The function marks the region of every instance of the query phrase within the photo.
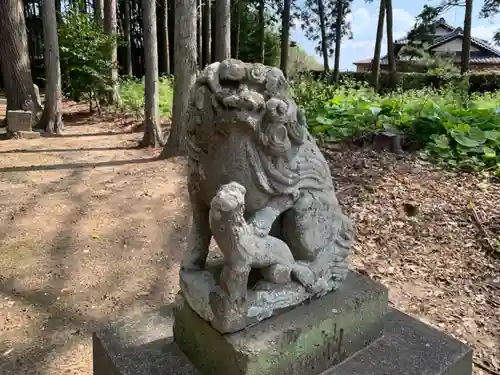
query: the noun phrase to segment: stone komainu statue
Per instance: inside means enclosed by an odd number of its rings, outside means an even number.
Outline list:
[[[353,239],[354,231],[350,220],[342,213],[336,198],[328,165],[308,130],[304,115],[291,98],[287,81],[279,69],[230,59],[206,67],[194,84],[187,113],[187,140],[189,155],[188,187],[193,211],[193,220],[186,253],[183,259],[180,276],[182,294],[192,308],[221,332],[234,332],[270,316],[280,309],[296,305],[308,298],[320,296],[338,287],[344,279],[348,271],[347,259]],[[224,256],[223,264],[209,265],[206,261],[213,236]]]

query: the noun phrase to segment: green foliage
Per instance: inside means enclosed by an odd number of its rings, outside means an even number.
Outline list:
[[[144,115],[144,81],[139,79],[132,79],[128,78],[122,80],[120,83],[120,97],[121,101],[120,105],[120,109],[125,112],[133,113],[138,119],[142,120]],[[159,83],[160,117],[169,117],[172,111],[173,89],[173,84],[171,79],[161,77]]]
[[[261,62],[261,52],[259,46],[259,32],[258,28],[259,22],[258,13],[256,9],[251,7],[245,7],[241,13],[240,22],[240,41],[238,58],[246,62]],[[280,51],[280,34],[278,29],[274,26],[269,17],[265,16],[266,21],[264,34],[265,56],[264,64],[274,66],[279,65]]]
[[[459,74],[449,73],[441,73],[437,74],[425,73],[399,73],[400,81],[400,89],[405,90],[424,89],[430,87],[438,89],[447,87],[450,85],[456,85],[463,81],[463,77]],[[468,75],[469,91],[472,92],[485,93],[500,90],[500,74],[493,72],[477,72]],[[361,86],[371,81],[372,77],[370,72],[341,72],[340,76],[342,81],[353,81],[358,82]],[[385,72],[380,73],[380,80],[381,92],[389,91],[389,75]],[[314,74],[316,79],[323,80],[325,75],[322,71]]]
[[[355,82],[335,88],[313,80],[308,81],[302,80],[293,84],[293,93],[298,103],[306,109],[306,115],[311,132],[318,137],[331,141],[336,141],[368,132],[385,131],[404,134],[424,148],[424,155],[447,165],[472,170],[493,170],[500,176],[500,92],[484,94],[472,94],[466,107],[461,104],[461,88],[429,89],[412,90],[404,92],[400,90],[389,95],[376,94],[370,87],[355,87]],[[326,96],[331,96],[328,100],[320,104]]]
[[[341,17],[342,19],[342,36],[352,38],[351,24],[346,21],[346,16],[351,13],[352,0],[322,0],[325,27],[327,55],[333,57],[336,37],[335,32],[337,17],[339,9],[339,1],[343,2]],[[321,32],[320,11],[318,0],[305,0],[300,10],[301,27],[308,39],[315,43],[315,49],[318,54],[323,54]]]
[[[432,54],[428,52],[428,46],[424,43],[409,43],[402,47],[399,53],[399,57],[406,59],[409,65],[413,66],[417,69],[422,68],[418,71],[439,75],[442,74],[459,73],[459,69],[454,63],[454,59],[452,53],[446,53]]]
[[[92,100],[98,102],[106,100],[106,94],[111,88],[111,82],[110,71],[113,65],[109,60],[109,53],[114,39],[104,34],[87,15],[71,9],[69,12],[62,14],[63,20],[59,26],[59,38],[61,69],[64,94],[71,99],[78,100],[87,99],[92,106]]]

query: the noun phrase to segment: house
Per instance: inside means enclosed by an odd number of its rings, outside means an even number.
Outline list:
[[[431,54],[446,52],[454,56],[455,64],[459,65],[461,63],[462,53],[463,29],[459,27],[455,28],[447,23],[442,17],[437,23],[435,27],[435,33],[433,42],[426,50]],[[500,50],[493,47],[485,40],[472,36],[471,43],[470,71],[500,71]],[[394,46],[398,71],[408,71],[409,67],[408,60],[398,56],[398,53],[404,45],[408,43],[407,37],[395,40]],[[371,71],[372,58],[368,58],[354,63],[357,72],[362,72]],[[382,57],[380,62],[381,70],[388,70],[388,55]]]

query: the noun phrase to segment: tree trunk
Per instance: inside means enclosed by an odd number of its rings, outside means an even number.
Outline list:
[[[170,57],[169,48],[168,15],[168,0],[161,0],[158,7],[159,14],[158,15],[158,46],[159,66],[159,70],[160,74],[166,75],[170,75]]]
[[[86,0],[80,0],[80,8],[79,10],[81,14],[87,14],[87,5]]]
[[[216,61],[216,57],[215,53],[216,49],[216,21],[217,19],[215,1],[217,0],[210,0],[211,2],[211,61],[212,63]]]
[[[42,11],[44,43],[44,58],[46,77],[46,82],[45,105],[42,117],[37,127],[43,129],[50,134],[62,134],[63,126],[62,118],[61,91],[61,78],[59,52],[55,0],[43,0]]]
[[[0,0],[0,65],[7,102],[7,110],[30,110],[36,115],[41,109],[38,104],[38,100],[33,83],[30,67],[27,36],[23,5],[22,0]]]
[[[202,67],[204,67],[211,62],[211,12],[210,0],[203,0],[202,9]]]
[[[232,34],[231,41],[231,57],[237,59],[238,59],[239,53],[240,32],[241,30],[241,0],[234,0],[232,7],[233,13],[231,16],[231,25],[232,29],[231,36]]]
[[[469,70],[470,57],[471,41],[471,29],[472,9],[473,5],[471,0],[466,0],[465,3],[464,29],[463,36],[462,54],[461,69],[461,74],[466,74]]]
[[[230,46],[231,48],[231,37],[230,33],[231,31],[230,24],[231,14],[230,0],[215,0],[215,11],[216,15],[215,30],[215,61],[223,61],[231,56]]]
[[[131,77],[133,76],[132,59],[132,52],[130,28],[131,19],[130,8],[130,0],[123,0],[124,10],[124,15],[123,30],[125,42],[125,49],[126,47],[125,56],[125,74]]]
[[[284,4],[282,18],[281,43],[281,49],[280,68],[285,76],[286,78],[288,75],[288,64],[289,42],[290,16],[291,10],[291,0],[284,0]]]
[[[175,69],[173,108],[173,119],[170,134],[167,143],[162,151],[160,158],[165,158],[182,155],[186,154],[185,141],[185,116],[190,96],[190,92],[195,82],[197,70],[196,61],[196,0],[175,0],[176,22],[174,41],[174,65],[183,69]]]
[[[115,37],[115,40],[110,51],[110,62],[114,65],[110,72],[112,84],[112,88],[110,92],[108,100],[110,105],[118,104],[120,100],[119,96],[118,87],[118,73],[117,50],[116,31],[117,27],[116,6],[116,0],[104,0],[104,33],[110,36]]]
[[[161,127],[159,111],[159,89],[158,56],[157,35],[156,2],[149,0],[142,0],[143,10],[144,47],[145,67],[145,83],[144,87],[145,99],[145,128],[141,146],[146,147],[150,146],[156,148],[164,145],[164,139]]]
[[[340,53],[342,37],[342,33],[343,15],[344,9],[342,0],[337,0],[337,10],[335,32],[335,51],[334,66],[333,81],[337,84],[339,80],[340,68]]]
[[[388,57],[390,80],[390,85],[392,89],[396,88],[398,81],[396,63],[394,51],[393,32],[393,15],[392,0],[386,0],[386,11],[387,21],[386,25]]]
[[[325,20],[324,7],[323,0],[317,0],[318,9],[318,13],[320,21],[321,43],[322,52],[323,58],[324,70],[325,72],[329,72],[328,49],[328,45],[326,33],[326,27]]]
[[[202,8],[201,10],[203,0],[197,0],[197,59],[199,70],[203,67],[202,57],[203,51],[202,53],[203,48],[202,41]]]
[[[62,22],[61,11],[61,1],[63,0],[56,0],[55,7],[56,5],[56,19],[58,24]]]
[[[261,63],[264,64],[265,62],[265,0],[259,0],[259,32],[258,36],[259,40],[259,47]]]
[[[374,56],[372,63],[372,80],[375,90],[379,90],[379,81],[380,65],[381,49],[382,43],[384,22],[385,16],[385,7],[386,5],[385,0],[380,0],[379,14],[378,21],[376,36]]]
[[[103,28],[103,23],[104,7],[103,0],[94,0],[94,17],[96,22],[99,27]]]

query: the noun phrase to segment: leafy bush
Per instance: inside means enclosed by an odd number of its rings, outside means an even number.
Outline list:
[[[400,88],[403,90],[423,89],[429,87],[438,89],[446,87],[450,85],[456,85],[464,79],[458,74],[451,73],[443,74],[419,73],[400,73]],[[490,72],[480,72],[476,73],[472,73],[468,75],[469,91],[473,93],[475,92],[482,93],[500,90],[500,73]],[[341,72],[340,76],[341,82],[348,81],[353,81],[362,84],[370,83],[372,78],[370,72]],[[386,92],[389,87],[389,76],[384,71],[380,76],[380,80],[381,92]],[[328,80],[323,71],[311,72],[312,78],[321,81]]]
[[[304,80],[294,84],[293,93],[298,103],[306,109],[306,114],[311,132],[318,137],[331,141],[335,141],[369,132],[385,130],[395,133],[404,133],[423,146],[425,155],[448,165],[475,170],[491,169],[500,175],[500,92],[484,94],[472,94],[464,106],[460,87],[454,90],[453,86],[439,90],[429,88],[420,90],[398,91],[388,95],[377,94],[369,87],[355,87],[353,83],[335,88],[324,83]],[[332,97],[320,105],[321,101],[328,95]]]
[[[120,87],[121,110],[133,113],[138,118],[142,120],[144,112],[144,81],[139,79],[128,79],[121,80]],[[167,117],[171,115],[173,94],[173,88],[171,79],[162,77],[159,81],[160,115],[163,117]]]
[[[106,100],[107,94],[112,87],[110,73],[113,66],[108,57],[111,46],[114,41],[112,37],[105,35],[87,15],[71,9],[68,13],[62,13],[63,21],[59,26],[59,38],[61,69],[64,95],[77,101],[84,99],[88,100],[91,108],[93,99],[96,103]]]

